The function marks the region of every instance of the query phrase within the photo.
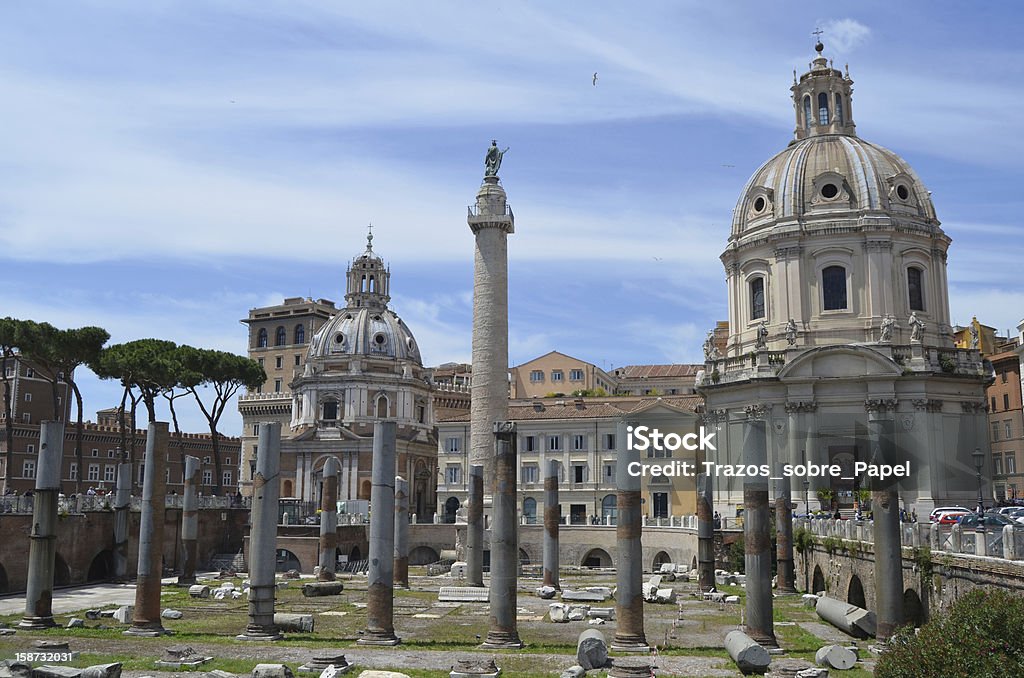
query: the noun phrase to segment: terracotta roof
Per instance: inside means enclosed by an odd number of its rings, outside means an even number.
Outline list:
[[[696,364],[667,364],[665,365],[629,365],[613,369],[612,374],[620,378],[632,379],[645,378],[688,377],[694,377],[704,366]]]
[[[511,402],[509,406],[509,420],[516,421],[616,418],[634,412],[639,412],[659,404],[684,412],[693,412],[701,400],[699,396],[664,396],[659,397],[629,398],[539,399],[528,401],[519,400]],[[440,423],[465,423],[470,421],[470,414],[465,412],[438,419]]]

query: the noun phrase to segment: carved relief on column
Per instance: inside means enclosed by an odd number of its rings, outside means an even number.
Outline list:
[[[912,402],[915,410],[929,412],[941,412],[943,407],[943,401],[939,399],[914,399]]]
[[[887,411],[895,411],[898,404],[898,400],[894,398],[884,399],[885,398],[873,399],[869,398],[865,400],[865,410],[870,413],[883,413]]]
[[[765,419],[768,415],[770,411],[770,406],[763,404],[745,405],[744,411],[748,419],[759,420]]]

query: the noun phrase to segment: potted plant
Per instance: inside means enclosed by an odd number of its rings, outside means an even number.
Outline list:
[[[821,488],[817,490],[816,495],[820,502],[822,510],[830,511],[832,507],[832,503],[834,498],[834,492],[829,488]]]

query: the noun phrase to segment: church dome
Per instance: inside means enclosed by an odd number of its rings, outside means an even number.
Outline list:
[[[834,133],[813,135],[796,141],[762,165],[747,182],[734,209],[732,235],[737,237],[780,222],[835,218],[839,213],[869,216],[876,213],[937,224],[936,215],[928,192],[911,167],[896,153],[851,134]]]
[[[386,308],[360,307],[349,307],[340,311],[317,331],[311,343],[307,359],[329,359],[333,357],[359,356],[408,360],[422,366],[419,348],[411,331],[395,312]]]

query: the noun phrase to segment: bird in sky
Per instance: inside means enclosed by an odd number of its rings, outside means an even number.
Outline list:
[[[598,73],[594,71],[592,83],[595,87],[598,79]]]

